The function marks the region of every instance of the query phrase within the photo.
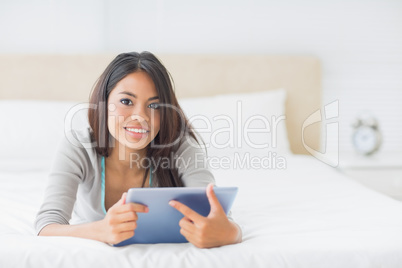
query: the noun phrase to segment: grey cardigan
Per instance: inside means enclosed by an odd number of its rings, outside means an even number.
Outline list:
[[[45,192],[44,201],[40,208],[35,221],[35,228],[37,235],[47,225],[54,223],[63,224],[77,224],[91,222],[100,220],[104,218],[105,214],[104,210],[102,186],[101,161],[102,157],[96,153],[91,136],[92,131],[89,127],[81,130],[73,130],[64,136],[59,145],[49,176],[48,184]],[[205,150],[200,147],[190,136],[186,135],[182,137],[182,142],[175,154],[173,159],[180,159],[177,163],[178,171],[186,187],[198,187],[205,186],[211,182],[215,182],[214,177],[207,165]],[[152,181],[156,181],[156,175],[154,172]]]

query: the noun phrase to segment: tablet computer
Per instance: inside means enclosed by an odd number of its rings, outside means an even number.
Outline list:
[[[144,244],[155,243],[184,243],[188,242],[185,237],[180,234],[180,229],[179,222],[184,216],[177,210],[169,205],[169,201],[174,200],[178,201],[186,205],[198,213],[203,216],[207,216],[210,211],[210,205],[206,193],[206,187],[165,187],[161,188],[132,188],[127,192],[126,203],[132,202],[146,205],[149,209],[149,213],[138,213],[137,226],[133,237],[113,246],[121,246],[138,243]],[[229,212],[238,191],[238,187],[218,187],[214,186],[214,191],[220,203],[226,214]]]

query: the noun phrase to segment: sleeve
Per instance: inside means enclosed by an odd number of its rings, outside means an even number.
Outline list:
[[[85,149],[71,143],[71,141],[65,135],[59,144],[48,178],[48,183],[45,192],[43,202],[38,212],[34,224],[37,236],[45,226],[53,223],[64,224],[69,224],[76,198],[78,186],[85,176],[85,170],[84,165],[85,161]]]
[[[185,187],[206,187],[210,183],[216,183],[213,175],[209,168],[206,154],[205,149],[201,147],[194,138],[188,135],[183,137],[183,141],[178,149],[175,161],[178,168],[179,176],[181,177]]]

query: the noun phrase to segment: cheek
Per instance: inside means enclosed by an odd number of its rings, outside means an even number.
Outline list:
[[[116,109],[112,111],[109,110],[108,113],[108,128],[110,133],[114,136],[115,136],[114,134],[119,127],[119,125],[123,123],[126,117],[125,111],[121,111],[123,110],[116,108],[118,109]]]
[[[158,112],[159,113],[155,114],[153,121],[153,127],[154,129],[159,131],[160,127],[160,113]]]
[[[108,116],[107,127],[110,134],[111,135],[115,138],[116,138],[116,126],[115,117],[114,115],[109,113]]]
[[[114,121],[115,122],[124,122],[131,114],[130,115],[130,110],[121,108],[118,108],[113,111],[109,111],[109,113],[108,117],[113,119]]]

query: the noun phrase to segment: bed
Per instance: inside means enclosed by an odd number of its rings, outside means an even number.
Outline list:
[[[302,131],[303,122],[321,107],[320,62],[313,56],[260,55],[158,55],[172,74],[180,104],[206,143],[211,168],[218,186],[237,186],[240,190],[232,208],[232,216],[243,228],[243,243],[210,249],[199,249],[190,244],[169,244],[133,245],[117,248],[92,240],[68,237],[37,237],[34,232],[33,221],[41,203],[53,157],[59,141],[66,129],[85,127],[86,103],[92,86],[102,70],[115,55],[0,55],[0,123],[2,127],[0,134],[0,234],[2,242],[0,248],[0,267],[307,267],[402,267],[402,203],[364,187],[345,176],[341,172],[309,155],[303,143],[316,150],[320,150],[320,123],[314,124]],[[275,129],[267,128],[265,118],[280,118]],[[240,127],[243,131],[246,125],[252,130],[247,141],[238,131]],[[232,126],[239,135],[232,137],[227,129]],[[254,120],[245,123],[251,116],[256,116]]]

